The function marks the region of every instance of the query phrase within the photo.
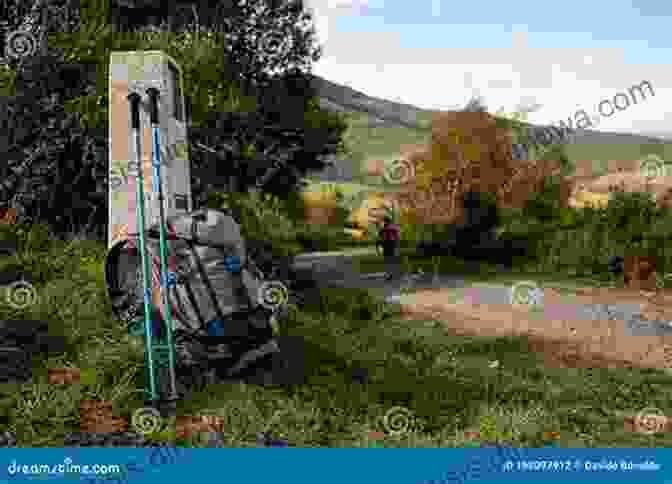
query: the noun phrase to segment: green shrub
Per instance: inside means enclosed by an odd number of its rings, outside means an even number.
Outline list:
[[[419,224],[414,224],[411,223],[407,224],[400,224],[401,232],[401,240],[402,244],[412,246],[416,244],[420,241],[422,237],[423,229]]]
[[[284,196],[284,198],[281,202],[284,206],[284,211],[287,215],[288,218],[296,223],[301,223],[304,219],[306,207],[305,200],[300,192],[291,192]]]
[[[508,212],[501,230],[534,240],[534,254],[538,265],[537,270],[548,271],[567,270],[574,274],[593,274],[606,271],[606,260],[612,255],[647,254],[658,257],[660,271],[671,266],[669,241],[672,236],[672,215],[668,209],[657,207],[651,193],[642,193],[615,192],[606,207],[564,208],[558,209],[551,204],[532,204],[525,213]],[[548,217],[543,221],[544,215],[555,212],[560,215],[555,219]],[[541,212],[542,217],[531,216],[535,209]]]
[[[336,213],[334,227],[345,228],[351,213],[350,203],[350,199],[346,196],[341,188],[336,188]]]
[[[343,227],[317,224],[303,224],[297,227],[296,239],[306,250],[329,251],[337,250],[345,245],[351,245],[353,240],[343,231]]]
[[[256,192],[244,194],[212,193],[208,195],[206,206],[213,209],[230,208],[240,220],[243,235],[247,240],[270,241],[274,248],[278,250],[278,255],[295,255],[306,250],[332,251],[355,243],[344,231],[345,223],[349,214],[345,207],[341,207],[339,223],[334,225],[307,224],[303,220],[303,212],[299,215],[298,211],[302,210],[303,202],[299,201],[300,197],[283,201],[277,197]],[[290,216],[290,210],[296,211]]]
[[[615,240],[630,246],[633,240],[649,231],[654,224],[653,222],[664,214],[657,208],[656,203],[652,195],[648,193],[638,193],[617,192],[613,193],[603,214],[603,219],[610,229]]]
[[[297,229],[295,222],[290,219],[285,211],[284,205],[277,197],[256,192],[242,194],[218,193],[210,193],[205,206],[215,209],[230,208],[239,219],[243,236],[246,240],[255,241],[269,241],[280,255],[294,255],[300,251],[300,247],[296,242]]]
[[[561,188],[561,181],[560,177],[554,176],[545,178],[543,183],[543,187],[540,192],[532,194],[528,200],[523,210],[523,215],[530,218],[535,218],[545,222],[553,220],[559,220],[561,215],[561,206],[560,202]]]

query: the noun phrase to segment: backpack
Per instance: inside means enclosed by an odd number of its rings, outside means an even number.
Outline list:
[[[176,275],[176,285],[168,290],[168,299],[171,306],[174,328],[196,336],[208,336],[207,325],[214,320],[224,320],[232,314],[255,310],[259,305],[257,296],[261,281],[248,264],[245,243],[240,231],[240,227],[232,215],[224,211],[204,209],[185,214],[168,217],[166,221],[168,252],[168,270]],[[139,254],[136,254],[133,266],[132,287],[123,288],[119,282],[114,280],[114,262],[107,264],[108,286],[115,308],[115,288],[117,300],[121,293],[134,293],[129,296],[137,308],[130,314],[120,314],[118,303],[115,313],[119,318],[127,321],[143,313],[142,272]],[[160,242],[158,224],[149,228],[146,240],[146,250],[152,262],[150,268],[153,284],[153,308],[165,318],[160,298]],[[223,263],[225,256],[235,255],[240,258],[242,269],[239,274],[227,272]]]

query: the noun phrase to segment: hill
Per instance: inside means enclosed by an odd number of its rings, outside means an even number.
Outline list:
[[[370,179],[363,176],[360,168],[366,159],[392,160],[398,158],[400,145],[426,144],[430,140],[432,111],[371,96],[346,86],[338,84],[318,76],[313,76],[314,86],[319,94],[321,106],[325,109],[348,114],[349,127],[345,137],[346,145],[350,151],[349,156],[335,160],[335,166],[310,178],[322,181],[371,183]],[[667,160],[672,160],[672,141],[658,137],[635,134],[605,132],[585,130],[577,132],[569,138],[566,155],[577,165],[592,163],[595,174],[604,174],[611,171],[615,160],[637,160],[647,154],[657,154]],[[550,127],[528,124],[530,131],[545,130]]]

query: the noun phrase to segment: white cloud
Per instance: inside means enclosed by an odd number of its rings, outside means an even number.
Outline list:
[[[627,65],[620,49],[581,48],[545,49],[530,47],[525,26],[515,26],[510,46],[500,48],[433,48],[413,49],[402,46],[400,34],[393,32],[340,32],[333,27],[335,19],[343,15],[355,15],[354,5],[366,4],[371,8],[382,6],[371,1],[308,0],[316,16],[318,35],[324,50],[323,58],[313,67],[315,73],[335,82],[345,84],[372,96],[398,100],[428,109],[453,109],[461,107],[474,95],[481,95],[492,113],[501,108],[511,113],[521,104],[542,104],[541,108],[528,116],[532,122],[552,123],[572,117],[578,109],[585,109],[589,114],[596,111],[598,103],[646,80],[650,81],[656,95],[600,121],[600,130],[630,132],[641,129],[661,131],[669,130],[663,107],[672,103],[672,87],[667,80],[672,78],[672,65]]]

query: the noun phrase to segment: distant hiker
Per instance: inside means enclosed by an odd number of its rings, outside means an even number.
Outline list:
[[[377,245],[382,246],[387,270],[386,273],[386,279],[392,279],[399,270],[400,242],[400,226],[393,223],[392,217],[388,216],[385,216],[384,221],[384,225],[379,234],[379,238]]]

